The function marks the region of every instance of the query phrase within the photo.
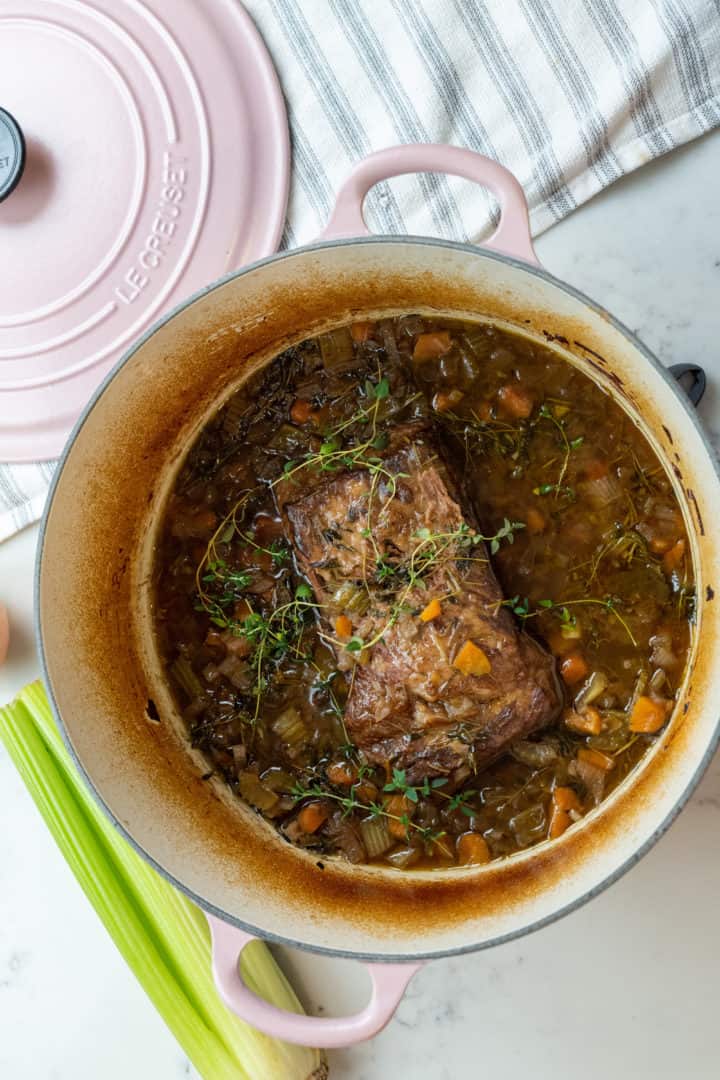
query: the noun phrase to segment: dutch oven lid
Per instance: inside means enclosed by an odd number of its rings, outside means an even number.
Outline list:
[[[0,260],[0,461],[30,461],[56,457],[81,409],[108,370],[134,340],[165,311],[226,272],[275,250],[286,212],[289,168],[288,130],[283,100],[272,64],[252,21],[235,0],[199,4],[192,0],[122,0],[5,0],[0,9]]]

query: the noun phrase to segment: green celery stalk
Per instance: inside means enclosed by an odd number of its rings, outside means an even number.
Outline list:
[[[219,999],[212,980],[209,930],[203,913],[144,861],[118,832],[95,803],[68,754],[58,732],[42,687],[38,682],[26,688],[14,704],[0,710],[0,736],[69,865],[132,970],[204,1080],[311,1080],[322,1080],[328,1073],[322,1052],[279,1042],[249,1027],[232,1014]],[[254,991],[283,1009],[303,1011],[293,991],[265,945],[253,943],[242,956],[243,975]]]

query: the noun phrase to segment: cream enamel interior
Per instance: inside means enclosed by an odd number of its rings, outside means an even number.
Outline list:
[[[521,264],[457,244],[385,239],[326,245],[270,260],[220,283],[171,316],[139,344],[116,371],[84,418],[66,455],[47,516],[39,578],[39,625],[50,688],[73,750],[104,804],[143,851],[209,908],[272,937],[319,948],[368,956],[430,955],[486,945],[552,917],[594,891],[634,858],[669,818],[700,771],[716,736],[720,676],[717,602],[707,599],[720,582],[720,551],[709,529],[720,492],[715,466],[688,406],[638,347],[602,311],[547,277]],[[249,371],[288,344],[359,314],[417,309],[502,320],[527,333],[564,339],[554,344],[602,383],[640,423],[672,475],[687,521],[699,587],[698,630],[685,695],[661,740],[633,776],[633,814],[613,812],[627,794],[625,784],[579,827],[545,849],[546,869],[526,875],[523,888],[513,889],[517,868],[540,865],[536,848],[505,861],[516,867],[432,873],[434,877],[470,878],[482,905],[466,900],[453,920],[408,925],[403,909],[389,894],[387,918],[374,919],[362,896],[377,888],[370,879],[398,874],[340,866],[333,868],[342,902],[328,903],[319,916],[305,894],[243,858],[253,833],[277,859],[315,860],[293,850],[231,796],[202,782],[203,760],[193,760],[182,739],[172,701],[160,673],[151,632],[149,570],[154,532],[173,476],[205,418]],[[145,712],[148,697],[157,704],[163,723],[150,723]],[[423,874],[404,874],[406,891]]]

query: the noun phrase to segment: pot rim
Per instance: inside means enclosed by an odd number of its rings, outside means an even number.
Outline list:
[[[521,938],[553,923],[585,905],[619,880],[649,852],[673,824],[697,787],[720,744],[720,711],[711,738],[687,785],[671,810],[643,843],[623,862],[588,891],[544,917],[488,940],[425,952],[367,952],[314,945],[268,931],[230,915],[198,894],[156,861],[129,833],[114,814],[77,756],[52,691],[42,634],[40,599],[42,564],[48,521],[67,458],[93,409],[114,378],[139,349],[176,316],[217,289],[264,266],[318,250],[362,244],[395,244],[427,246],[465,252],[505,264],[540,278],[571,296],[599,314],[630,343],[671,390],[702,443],[716,476],[720,482],[720,463],[695,408],[670,372],[627,326],[580,290],[555,276],[540,265],[474,244],[423,236],[383,234],[315,242],[287,251],[276,252],[228,273],[195,292],[158,319],[123,354],[97,387],[72,428],[58,461],[48,492],[39,532],[34,573],[34,631],[43,682],[52,711],[66,748],[97,804],[135,851],[169,882],[205,912],[256,937],[272,943],[323,955],[374,963],[414,963],[477,952]]]

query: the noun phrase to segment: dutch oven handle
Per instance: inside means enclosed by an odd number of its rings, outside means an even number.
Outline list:
[[[221,998],[230,1009],[243,1020],[264,1033],[287,1042],[313,1047],[342,1048],[369,1039],[383,1029],[392,1017],[412,977],[423,965],[418,963],[387,964],[366,964],[373,985],[369,1004],[360,1012],[349,1017],[319,1018],[288,1012],[266,1002],[247,987],[240,974],[239,959],[243,949],[254,937],[214,916],[207,915],[212,937],[212,959],[214,980]]]
[[[511,172],[492,159],[470,150],[442,144],[406,144],[375,152],[357,164],[339,191],[331,217],[319,239],[326,240],[370,235],[363,216],[363,202],[368,192],[375,184],[396,176],[421,172],[442,173],[459,176],[484,186],[497,198],[500,206],[500,222],[494,233],[481,246],[534,264],[538,263],[532,244],[527,204],[522,186]]]

